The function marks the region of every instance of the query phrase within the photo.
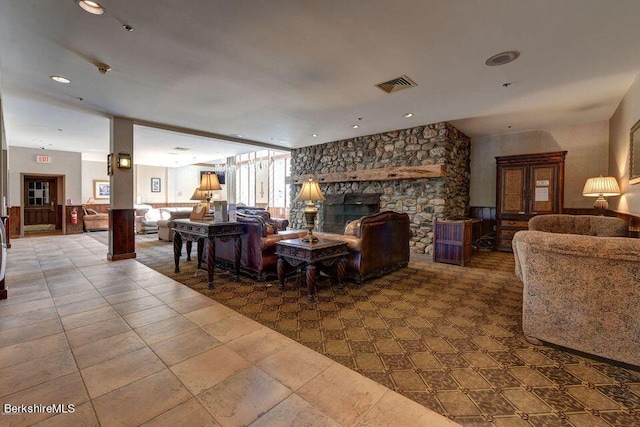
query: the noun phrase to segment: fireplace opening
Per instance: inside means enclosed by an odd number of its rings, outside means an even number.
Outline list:
[[[321,227],[324,232],[337,233],[342,234],[347,222],[358,219],[363,216],[378,213],[380,208],[380,194],[353,194],[325,195],[326,199],[323,204],[322,222]]]

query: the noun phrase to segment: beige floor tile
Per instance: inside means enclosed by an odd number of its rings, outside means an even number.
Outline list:
[[[358,425],[360,427],[367,427],[386,426],[391,427],[395,426],[399,427],[412,426],[447,427],[457,426],[458,424],[425,407],[398,394],[388,391],[380,400],[364,417]]]
[[[181,404],[146,423],[142,426],[149,427],[164,427],[187,426],[215,427],[219,425],[201,404],[194,398]]]
[[[38,300],[45,299],[50,299],[51,295],[46,285],[39,288],[34,291],[28,292],[16,293],[12,282],[10,297],[9,299],[2,300],[2,307],[8,307],[29,302],[34,302]],[[3,313],[0,317],[4,316]]]
[[[220,342],[201,329],[197,328],[183,334],[152,344],[151,347],[156,354],[162,359],[165,364],[171,366],[197,355],[207,350],[220,345]]]
[[[181,287],[161,293],[155,294],[157,298],[161,300],[166,303],[173,302],[185,299],[190,298],[201,296],[200,293],[186,286]]]
[[[8,367],[69,349],[65,335],[61,333],[56,334],[0,348],[0,359],[2,368]]]
[[[118,313],[123,316],[133,313],[149,309],[154,307],[163,305],[163,302],[153,296],[150,296],[142,298],[117,304],[113,306]]]
[[[544,403],[532,392],[519,388],[517,389],[509,389],[503,390],[503,395],[520,411],[527,414],[546,413],[550,412],[553,410]]]
[[[0,389],[0,395],[5,396],[17,392],[71,373],[76,371],[77,369],[73,356],[69,350],[59,352],[37,359],[32,359],[21,364],[11,366],[0,369],[0,383],[2,386]]]
[[[50,381],[38,385],[3,398],[3,404],[19,405],[22,404],[35,403],[46,405],[65,403],[72,403],[78,407],[89,400],[85,387],[80,375],[77,371],[72,373]],[[53,414],[45,413],[38,414],[25,414],[6,416],[1,416],[2,423],[0,422],[3,426],[24,426],[36,424],[40,421],[50,418]]]
[[[254,364],[265,358],[281,351],[285,351],[291,345],[296,342],[268,328],[263,327],[227,343],[226,346],[247,360]]]
[[[135,300],[142,298],[151,296],[152,295],[145,290],[140,288],[130,290],[123,292],[117,293],[110,295],[104,297],[110,304],[114,305],[125,302]]]
[[[215,338],[224,343],[231,341],[259,329],[263,326],[256,322],[241,315],[236,315],[238,316],[226,318],[217,322],[206,325],[203,329],[204,329]]]
[[[298,395],[317,408],[328,417],[344,425],[354,425],[377,403],[388,389],[338,364],[334,364],[306,384],[297,391]]]
[[[168,305],[180,313],[183,314],[189,313],[206,307],[211,306],[216,304],[213,300],[203,295],[199,295],[190,298],[182,299],[174,301],[167,302],[167,306]]]
[[[102,426],[123,425],[140,425],[193,397],[188,391],[169,370],[164,370],[97,398],[93,402],[95,411]],[[158,398],[158,391],[162,391],[163,399]]]
[[[230,317],[237,316],[237,312],[221,304],[214,301],[215,304],[201,309],[190,312],[184,315],[187,318],[199,326],[204,326]]]
[[[202,404],[216,419],[223,426],[230,426],[248,425],[257,419],[259,415],[267,411],[291,394],[291,390],[255,367],[251,367],[233,375],[209,390],[201,394],[198,398]]]
[[[138,328],[179,315],[176,311],[165,305],[159,305],[161,306],[154,307],[147,310],[140,311],[124,316],[124,320],[133,328]]]
[[[234,374],[251,366],[247,361],[229,349],[223,346],[219,346],[204,352],[171,367],[172,372],[182,381],[193,394],[198,394],[214,386]]]
[[[57,306],[58,313],[61,317],[88,311],[109,306],[108,302],[102,297],[92,298],[87,300],[69,303],[63,305]]]
[[[144,341],[133,331],[129,331],[73,348],[73,352],[78,366],[81,369],[87,368],[100,363],[146,347]]]
[[[69,331],[69,330],[92,324],[119,317],[119,315],[112,307],[108,306],[72,315],[61,317],[61,320],[65,330]]]
[[[74,408],[74,413],[65,413],[59,414],[47,419],[42,422],[37,424],[38,427],[66,427],[71,426],[94,427],[98,427],[100,426],[91,403],[85,403]]]
[[[139,285],[134,282],[126,280],[121,283],[113,284],[110,286],[99,287],[99,291],[105,298],[119,294],[123,294],[127,292],[133,292],[143,290]],[[125,302],[132,299],[127,297],[126,296],[121,296],[122,300],[115,302],[110,301],[111,304],[114,304],[118,302]],[[143,296],[148,296],[149,294],[148,292]],[[117,296],[115,299],[118,300]]]
[[[157,284],[153,284],[149,286],[144,286],[143,284],[139,285],[145,288],[148,292],[155,296],[155,295],[166,292],[184,287],[186,285],[173,281]]]
[[[25,313],[37,310],[53,307],[55,302],[49,297],[48,297],[34,301],[29,301],[13,305],[4,303],[4,301],[10,301],[8,300],[0,300],[0,306],[2,309],[0,312],[0,322]]]
[[[71,330],[66,332],[67,338],[72,348],[78,347],[85,344],[123,333],[132,330],[128,325],[121,317],[115,318],[92,324]]]
[[[335,363],[326,357],[303,346],[296,344],[291,344],[285,351],[281,351],[259,361],[255,365],[283,384],[295,391],[310,380]]]
[[[91,299],[99,298],[102,296],[97,290],[92,288],[81,292],[76,292],[68,294],[56,296],[53,297],[53,301],[55,302],[56,306],[59,306],[75,302],[83,301]]]
[[[0,328],[6,329],[25,326],[47,320],[57,319],[58,315],[55,307],[48,307],[37,310],[25,312],[17,315],[0,318]]]
[[[88,392],[92,399],[129,384],[154,373],[162,370],[166,367],[151,350],[146,347],[81,370]]]
[[[184,333],[197,328],[197,326],[188,320],[181,316],[175,316],[135,329],[136,333],[149,345]]]
[[[0,347],[3,347],[19,343],[28,341],[46,336],[57,334],[63,331],[62,326],[57,318],[40,322],[39,322],[25,326],[7,329],[0,329]]]
[[[294,427],[303,426],[326,427],[338,427],[341,425],[328,418],[317,409],[296,394],[292,394],[273,408],[267,412],[251,424],[251,427]]]

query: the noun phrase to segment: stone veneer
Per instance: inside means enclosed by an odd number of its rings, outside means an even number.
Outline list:
[[[469,209],[470,160],[470,138],[445,121],[435,124],[365,136],[295,149],[291,152],[291,176],[365,170],[398,166],[443,165],[443,177],[437,178],[331,183],[319,184],[324,194],[360,193],[381,193],[380,209],[406,213],[410,216],[413,235],[410,244],[412,253],[432,253],[433,231],[433,219],[467,216]],[[305,224],[303,212],[304,203],[293,201],[290,213],[291,228],[303,229]],[[291,201],[300,190],[300,185],[291,185]],[[322,230],[322,223],[317,228]],[[317,217],[322,218],[321,211]]]

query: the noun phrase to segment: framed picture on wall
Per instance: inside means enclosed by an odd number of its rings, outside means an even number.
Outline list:
[[[161,179],[159,178],[151,178],[151,192],[161,192]]]
[[[94,180],[94,199],[109,199],[110,195],[110,181]]]

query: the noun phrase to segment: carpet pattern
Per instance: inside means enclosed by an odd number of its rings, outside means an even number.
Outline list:
[[[325,278],[318,279],[317,302],[307,303],[305,288],[296,286],[296,277],[288,278],[285,293],[279,292],[277,280],[258,283],[244,276],[237,280],[227,271],[216,269],[215,290],[207,290],[206,271],[195,272],[195,261],[181,261],[181,273],[174,274],[172,244],[156,240],[157,236],[138,236],[136,250],[138,261],[184,284],[382,384],[466,426],[640,426],[640,371],[550,346],[533,346],[523,339],[521,325],[522,283],[515,277],[513,255],[499,252],[476,252],[470,266],[463,267],[413,260],[408,267],[368,282],[358,288],[349,282],[342,292]]]

